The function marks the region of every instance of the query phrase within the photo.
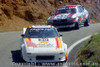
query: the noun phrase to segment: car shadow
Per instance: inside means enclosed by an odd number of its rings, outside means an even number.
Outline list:
[[[21,56],[21,51],[19,50],[14,50],[16,51],[11,51],[12,57],[12,62],[16,63],[20,63],[23,62]]]
[[[64,28],[57,29],[58,31],[59,32],[66,32],[78,30],[80,29],[76,29],[73,27],[68,27]],[[85,27],[82,25],[80,25],[80,28]]]
[[[60,32],[66,32],[78,30],[79,29],[71,28],[67,27],[69,28],[63,28],[57,29],[59,33]]]
[[[21,67],[25,66],[23,67],[28,66],[35,66],[33,67],[38,66],[63,66],[64,62],[47,62],[43,63],[45,62],[32,63],[27,62],[23,61],[23,59],[21,57],[21,51],[19,50],[13,50],[12,52],[11,50],[12,58],[12,62],[17,65],[20,65],[20,67],[23,66]],[[14,66],[15,66],[15,65],[14,64]]]

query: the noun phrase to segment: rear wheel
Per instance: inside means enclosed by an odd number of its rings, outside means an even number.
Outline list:
[[[87,26],[89,26],[89,19],[86,19],[86,20],[84,23],[85,28]]]

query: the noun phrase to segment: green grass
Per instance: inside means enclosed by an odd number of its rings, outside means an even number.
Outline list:
[[[85,66],[88,67],[100,67],[100,34],[96,34],[98,35],[93,35],[89,41],[82,46],[78,52],[78,56],[77,59],[78,57],[78,62],[81,63],[85,64],[89,63],[90,64]],[[88,51],[89,51],[89,52],[88,53]],[[83,66],[82,65],[82,67],[83,67]]]

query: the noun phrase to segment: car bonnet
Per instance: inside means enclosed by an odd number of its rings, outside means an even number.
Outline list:
[[[76,13],[65,13],[63,14],[58,14],[51,17],[51,19],[65,19],[72,16],[72,15]]]
[[[40,48],[54,48],[58,49],[62,48],[62,43],[60,37],[55,37],[57,38],[26,38],[24,39],[26,47]]]

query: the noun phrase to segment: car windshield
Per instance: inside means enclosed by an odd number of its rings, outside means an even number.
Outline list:
[[[58,37],[58,33],[56,32],[55,28],[28,28],[25,34],[25,37],[28,38],[40,38],[53,37]]]
[[[76,9],[74,8],[69,8],[71,9],[67,8],[63,8],[65,9],[57,9],[55,13],[55,16],[57,14],[68,13],[76,13]]]

